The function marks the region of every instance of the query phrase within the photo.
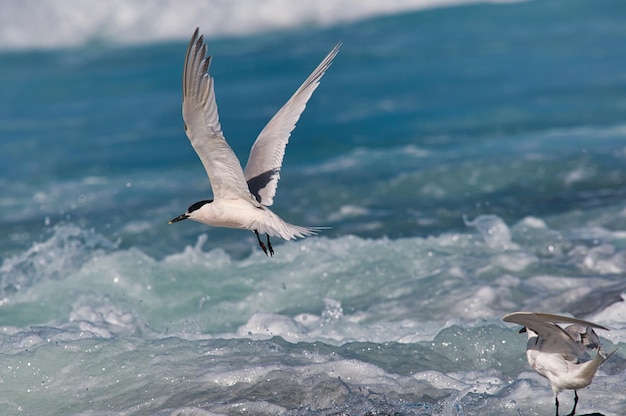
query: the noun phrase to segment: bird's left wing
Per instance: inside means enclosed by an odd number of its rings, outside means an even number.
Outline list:
[[[212,56],[207,56],[207,49],[197,27],[188,46],[184,67],[182,87],[183,95],[183,101],[182,110],[186,133],[192,145],[202,162],[210,181],[213,193],[216,199],[241,197],[249,199],[253,199],[248,189],[241,165],[233,151],[224,138],[220,124],[214,89],[214,81],[208,72]]]
[[[515,323],[532,328],[532,324],[551,322],[552,323],[570,323],[608,331],[609,329],[603,326],[587,321],[570,317],[552,314],[531,312],[514,312],[503,317],[503,321],[508,322]]]
[[[244,172],[250,191],[262,205],[271,206],[276,191],[285,150],[291,133],[305,108],[306,104],[317,87],[322,77],[339,51],[341,43],[338,43],[298,89],[282,108],[277,112],[260,133],[252,147]]]
[[[572,337],[572,335],[556,324],[559,323],[569,323],[579,325],[583,327],[609,330],[600,325],[587,321],[569,317],[551,314],[527,312],[514,312],[503,317],[503,321],[514,323],[527,327],[537,333],[544,341],[543,350],[546,352],[552,352],[565,355],[569,360],[580,359],[584,354],[584,350],[583,346],[579,340]]]

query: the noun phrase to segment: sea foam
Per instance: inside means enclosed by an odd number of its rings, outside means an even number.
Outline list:
[[[47,2],[10,0],[2,3],[0,10],[0,49],[47,48],[74,46],[100,42],[129,43],[138,43],[187,39],[194,27],[200,26],[206,36],[222,36],[245,35],[258,32],[294,28],[309,25],[326,25],[412,10],[479,2],[479,0],[406,0],[391,2],[348,0],[324,0],[313,2],[294,2],[287,0],[274,0],[270,2],[259,2],[252,0],[242,0],[226,2],[217,0],[208,1],[192,0],[182,4],[174,0],[153,2],[129,1],[114,1],[106,2],[94,0],[77,2],[66,0]],[[491,0],[491,2],[505,2],[508,0]]]

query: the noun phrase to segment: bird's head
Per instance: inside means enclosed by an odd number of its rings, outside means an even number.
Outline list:
[[[529,340],[534,339],[535,341],[537,340],[539,336],[537,332],[536,332],[532,329],[526,326],[524,326],[517,332],[520,334],[527,334]]]
[[[187,219],[194,219],[198,213],[199,209],[205,205],[213,202],[213,200],[202,200],[191,205],[184,214],[181,215],[170,220],[169,223],[170,224]]]

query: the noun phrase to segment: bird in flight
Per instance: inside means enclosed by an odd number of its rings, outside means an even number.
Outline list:
[[[539,374],[548,379],[555,396],[556,416],[559,414],[558,393],[565,389],[574,390],[574,406],[569,416],[574,416],[578,400],[577,390],[588,386],[592,381],[599,366],[615,353],[617,349],[607,354],[602,350],[599,338],[593,329],[609,330],[603,326],[590,322],[573,318],[551,314],[527,312],[514,312],[503,317],[503,321],[519,324],[523,326],[519,333],[527,332],[528,338],[526,355],[529,365]],[[596,349],[596,355],[592,358],[588,353]],[[572,324],[562,328],[556,323]]]
[[[171,220],[170,224],[186,219],[194,220],[211,226],[252,230],[256,235],[259,245],[266,255],[273,256],[274,252],[270,241],[270,236],[289,240],[313,235],[323,228],[298,226],[286,222],[270,210],[276,191],[285,150],[291,133],[311,96],[342,45],[336,45],[263,129],[252,146],[245,169],[241,165],[235,154],[223,135],[219,119],[214,89],[214,80],[208,72],[212,57],[207,55],[207,48],[197,27],[190,40],[185,59],[182,84],[183,98],[182,110],[185,132],[206,170],[213,193],[213,199],[202,200],[191,205],[185,213]],[[260,238],[259,233],[266,235],[266,245]]]

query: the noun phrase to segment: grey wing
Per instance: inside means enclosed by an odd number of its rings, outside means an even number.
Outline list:
[[[552,314],[529,312],[514,312],[503,317],[503,321],[507,322],[516,323],[531,327],[523,322],[541,322],[564,323],[570,323],[608,331],[609,329],[603,326],[587,321],[570,317]]]
[[[593,329],[587,326],[577,324],[573,324],[566,327],[565,330],[570,336],[573,339],[586,349],[595,349],[601,346],[599,337]]]
[[[271,206],[275,195],[286,146],[291,133],[305,108],[308,101],[319,84],[320,80],[338,52],[342,43],[338,43],[298,89],[281,109],[277,112],[260,133],[251,149],[244,173],[250,191],[262,205]]]
[[[517,312],[506,315],[503,319],[506,322],[516,323],[522,325],[531,329],[539,335],[543,340],[542,350],[548,352],[563,354],[565,358],[571,361],[576,361],[585,357],[585,349],[580,341],[580,336],[576,336],[573,330],[567,331],[556,324],[559,323],[571,323],[579,326],[584,327],[593,332],[591,328],[595,328],[608,330],[607,328],[591,322],[573,318],[557,315],[540,313],[524,312]]]
[[[196,28],[188,47],[184,66],[182,87],[183,97],[182,110],[186,133],[192,145],[202,162],[210,181],[213,192],[215,198],[235,198],[242,197],[252,199],[239,161],[225,139],[222,133],[214,91],[214,80],[208,73],[211,57],[207,55],[207,48],[203,41],[203,37],[198,35],[200,29]]]

